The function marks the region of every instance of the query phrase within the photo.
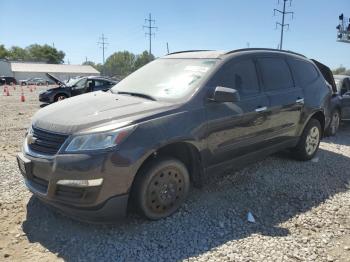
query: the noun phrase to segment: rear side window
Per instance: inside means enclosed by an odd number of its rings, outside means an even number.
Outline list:
[[[276,90],[285,89],[293,87],[294,85],[291,73],[288,65],[284,59],[280,58],[258,58],[258,62],[260,67],[262,78],[265,90],[269,91]]]
[[[303,85],[311,83],[317,79],[318,77],[318,73],[314,65],[311,63],[296,59],[290,59],[289,62],[293,68],[293,72],[296,77],[301,85]]]
[[[257,93],[259,92],[259,87],[257,78],[255,65],[252,60],[248,59],[248,60],[229,62],[222,67],[219,71],[214,78],[214,82],[216,86],[221,86],[229,88],[233,88],[237,90],[241,95],[247,95]]]

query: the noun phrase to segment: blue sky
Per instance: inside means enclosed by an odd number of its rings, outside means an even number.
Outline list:
[[[148,41],[142,28],[145,19],[150,11],[155,18],[158,27],[153,43],[153,52],[157,57],[166,54],[166,42],[168,42],[171,51],[194,49],[206,49],[229,50],[247,47],[247,43],[252,47],[263,47],[276,48],[279,42],[280,31],[275,29],[275,21],[281,20],[279,15],[273,16],[273,8],[281,8],[277,0],[252,0],[248,1],[228,0],[207,1],[183,0],[170,1],[162,0],[136,1],[132,0],[124,1],[83,1],[63,0],[55,1],[33,0],[0,0],[0,43],[8,47],[15,45],[24,47],[33,43],[53,45],[66,53],[66,62],[69,58],[70,63],[79,64],[85,61],[85,57],[96,62],[102,62],[102,53],[97,44],[100,35],[104,33],[109,43],[106,56],[120,50],[128,50],[135,53],[140,53],[148,48]],[[338,22],[338,15],[344,11],[345,16],[350,16],[350,0],[293,0],[290,10],[295,12],[294,19],[288,18],[286,22],[290,24],[290,30],[285,33],[284,48],[302,53],[309,57],[317,59],[333,68],[342,65],[350,68],[350,44],[336,42],[336,26]]]

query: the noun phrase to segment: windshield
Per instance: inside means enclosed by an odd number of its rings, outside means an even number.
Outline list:
[[[69,80],[66,85],[71,87],[77,84],[80,79],[81,81],[81,78],[73,78]]]
[[[157,100],[166,100],[171,101],[178,100],[191,95],[195,92],[204,76],[212,69],[217,60],[215,59],[157,59],[136,71],[121,81],[110,90],[114,93],[125,93],[144,95],[144,97],[151,97]]]

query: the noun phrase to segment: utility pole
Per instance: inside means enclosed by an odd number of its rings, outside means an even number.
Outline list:
[[[149,56],[151,56],[152,52],[152,35],[154,38],[155,34],[151,31],[154,29],[158,29],[159,28],[151,25],[153,24],[154,26],[156,20],[152,19],[151,12],[148,19],[145,19],[145,23],[147,24],[148,22],[148,25],[144,25],[143,28],[149,29],[147,30],[149,31],[144,34],[149,37]]]
[[[279,48],[281,51],[283,47],[283,39],[284,31],[284,27],[287,27],[289,30],[289,24],[285,24],[285,15],[287,15],[291,14],[293,19],[294,12],[290,12],[286,11],[286,2],[289,1],[291,7],[291,4],[292,0],[282,0],[283,2],[283,11],[282,11],[278,9],[274,9],[274,16],[278,11],[281,15],[282,14],[282,23],[276,22],[276,29],[278,25],[279,26],[281,27],[281,32]]]
[[[167,54],[169,54],[169,47],[168,42],[166,43],[167,49]]]
[[[102,35],[99,39],[99,43],[98,41],[97,43],[100,47],[102,50],[102,59],[103,63],[102,65],[102,69],[104,72],[105,59],[105,50],[107,46],[110,43],[106,42],[107,38],[103,36],[105,35],[103,33]],[[102,72],[103,75],[105,73],[103,72]]]

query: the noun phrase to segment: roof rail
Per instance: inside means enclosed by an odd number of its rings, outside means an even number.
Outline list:
[[[247,51],[274,51],[279,52],[292,54],[300,56],[305,58],[307,57],[303,55],[292,51],[286,50],[275,49],[269,48],[246,48],[242,49],[239,49],[230,51],[224,54],[229,54],[238,52]]]
[[[182,53],[197,52],[210,51],[214,51],[212,50],[183,50],[185,51],[181,51],[173,52],[166,55],[170,55]]]

